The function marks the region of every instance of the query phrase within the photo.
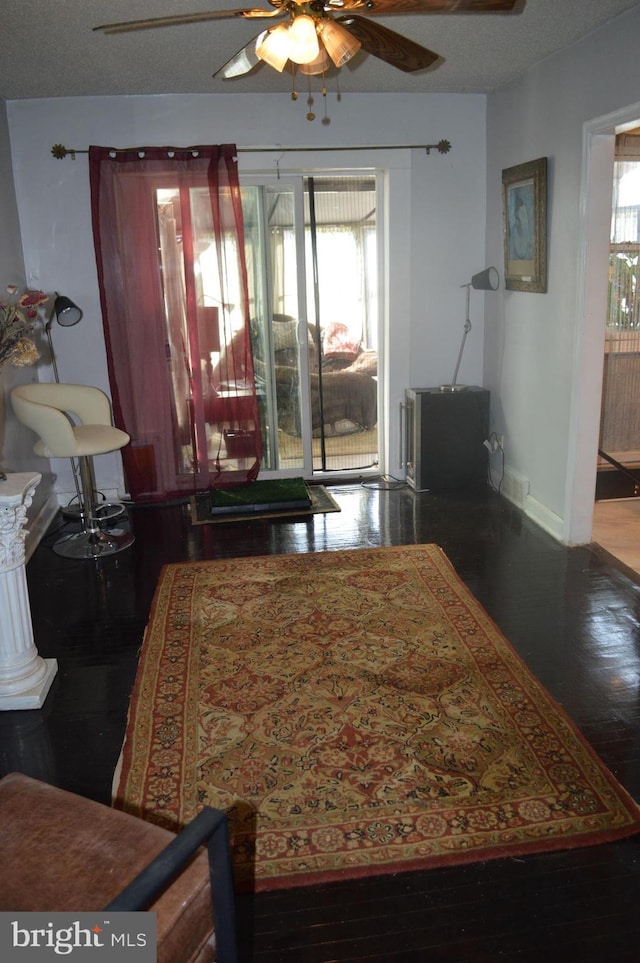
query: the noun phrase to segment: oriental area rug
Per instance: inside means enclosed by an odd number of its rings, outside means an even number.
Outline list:
[[[234,869],[238,886],[263,890],[561,849],[613,840],[639,831],[640,810],[596,756],[558,704],[552,700],[459,579],[444,553],[434,544],[172,564],[163,568],[142,649],[123,749],[114,781],[114,805],[177,831],[206,804],[228,811]]]

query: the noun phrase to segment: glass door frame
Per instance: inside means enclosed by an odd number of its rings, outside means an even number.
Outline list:
[[[309,386],[309,374],[306,293],[305,279],[306,273],[304,234],[304,181],[302,175],[289,175],[283,179],[272,174],[251,174],[240,175],[240,187],[258,188],[260,197],[259,214],[263,237],[266,237],[267,217],[265,206],[266,194],[259,189],[279,186],[291,189],[294,205],[294,228],[296,267],[297,327],[297,340],[299,349],[298,368],[300,379],[300,413],[301,421],[302,465],[295,468],[261,468],[260,477],[297,477],[302,473],[307,480],[313,476],[311,424],[311,404]],[[262,297],[268,313],[272,300],[272,286],[267,272],[263,280]],[[269,325],[265,325],[265,338],[270,364],[273,360],[272,345],[272,333]],[[270,411],[276,411],[275,386],[272,382],[269,387]],[[275,448],[274,439],[268,434],[264,441],[272,457]]]
[[[240,187],[267,187],[280,186],[291,187],[293,193],[297,279],[299,366],[301,385],[301,438],[303,449],[303,464],[300,469],[261,468],[261,477],[293,477],[303,472],[306,479],[325,482],[364,477],[375,477],[384,472],[381,462],[384,450],[384,438],[386,430],[383,400],[385,395],[384,386],[384,356],[385,336],[383,320],[385,316],[384,304],[385,252],[384,234],[385,170],[367,167],[301,169],[293,170],[240,170]],[[333,177],[362,177],[368,175],[375,178],[376,203],[377,271],[378,279],[377,316],[374,320],[377,336],[378,373],[377,382],[377,408],[378,414],[377,435],[378,463],[370,467],[325,472],[314,470],[309,351],[307,292],[307,265],[304,211],[304,196],[306,180],[311,177],[321,179]],[[266,279],[264,296],[270,295],[268,279]],[[262,205],[261,216],[266,224],[266,213]]]

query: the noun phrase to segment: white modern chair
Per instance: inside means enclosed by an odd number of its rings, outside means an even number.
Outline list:
[[[34,446],[35,454],[52,458],[69,458],[78,460],[81,486],[81,519],[83,528],[81,532],[62,537],[54,546],[55,553],[69,558],[88,559],[119,552],[132,544],[134,537],[130,532],[121,529],[109,531],[101,529],[99,509],[96,504],[93,456],[119,450],[129,443],[130,437],[127,433],[113,426],[109,399],[106,394],[96,387],[72,384],[48,383],[18,385],[11,392],[12,407],[18,420],[37,434],[39,439]]]

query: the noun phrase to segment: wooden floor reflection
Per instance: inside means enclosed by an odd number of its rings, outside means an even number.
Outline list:
[[[167,562],[278,553],[331,551],[342,548],[433,542],[443,547],[459,574],[543,684],[564,707],[620,782],[640,800],[640,586],[592,547],[564,548],[494,493],[416,494],[405,488],[347,485],[330,488],[343,511],[299,520],[257,520],[212,526],[191,526],[187,504],[133,509],[130,514],[136,541],[130,550],[96,563],[65,560],[52,553],[50,538],[38,547],[27,567],[35,639],[41,655],[58,659],[59,671],[43,710],[0,713],[0,761],[3,773],[14,768],[106,803],[122,740],[140,646],[160,568]],[[264,894],[239,904],[245,963],[319,963],[327,961],[494,963],[499,960],[556,963],[602,963],[607,960],[637,963],[640,940],[640,851],[636,839],[583,849]]]
[[[595,502],[593,529],[593,541],[611,556],[613,562],[618,561],[632,578],[640,579],[640,498],[616,498]]]

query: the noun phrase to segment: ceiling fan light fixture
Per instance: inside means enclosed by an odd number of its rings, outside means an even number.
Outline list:
[[[324,45],[320,42],[319,47],[319,53],[317,58],[309,64],[303,64],[299,66],[300,72],[306,75],[318,75],[326,72],[331,66],[331,60]]]
[[[323,43],[333,63],[339,68],[345,65],[360,49],[361,43],[345,28],[331,19],[323,19],[320,24],[318,30]]]
[[[288,30],[289,46],[289,59],[299,65],[312,63],[319,56],[319,43],[316,28],[316,23],[312,17],[304,14],[294,18]]]
[[[256,44],[255,53],[259,58],[278,71],[282,72],[289,58],[289,29],[287,25],[282,24],[260,35]]]

